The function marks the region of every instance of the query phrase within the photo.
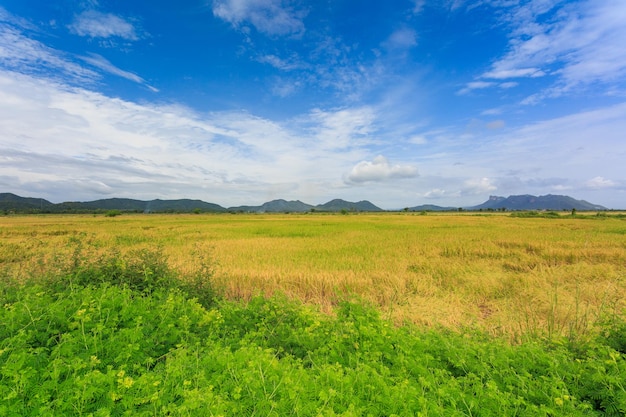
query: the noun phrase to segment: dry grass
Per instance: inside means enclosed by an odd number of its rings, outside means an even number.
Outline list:
[[[575,335],[589,333],[604,314],[621,314],[626,296],[626,221],[618,218],[516,218],[500,214],[479,215],[465,214],[385,214],[336,215],[314,214],[292,215],[126,215],[114,218],[87,216],[0,216],[0,264],[5,273],[16,276],[42,272],[56,264],[51,260],[68,259],[79,244],[96,252],[111,249],[161,248],[172,266],[184,273],[197,265],[199,257],[211,257],[217,264],[216,281],[228,298],[247,298],[253,295],[280,292],[330,311],[339,298],[352,293],[380,306],[382,311],[397,322],[409,321],[426,325],[441,325],[452,328],[478,326],[492,333],[517,337],[530,333]]]

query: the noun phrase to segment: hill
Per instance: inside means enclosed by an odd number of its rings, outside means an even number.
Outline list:
[[[22,197],[9,193],[0,193],[0,210],[30,213],[38,212],[47,213],[73,213],[115,210],[135,212],[191,212],[199,210],[203,212],[225,212],[226,209],[216,204],[206,202],[199,200],[184,199],[174,200],[162,200],[158,199],[146,201],[122,198],[117,198],[103,199],[85,202],[66,202],[55,204],[43,199],[36,198]]]
[[[304,203],[298,200],[294,201],[287,201],[283,199],[279,199],[278,200],[274,200],[265,203],[260,206],[243,206],[231,207],[227,210],[235,212],[257,212],[261,213],[268,212],[309,212],[314,206]]]
[[[259,206],[244,206],[230,207],[228,211],[241,212],[267,213],[274,212],[307,212],[312,210],[327,212],[338,212],[343,210],[352,211],[367,212],[384,211],[368,201],[351,202],[339,199],[335,199],[323,204],[315,206],[304,203],[298,200],[294,201],[288,201],[280,199],[271,201]]]
[[[382,209],[376,206],[370,202],[365,200],[357,202],[351,202],[340,199],[335,199],[323,204],[318,205],[314,208],[319,211],[326,211],[335,212],[344,210],[351,211],[368,212],[372,212],[383,211]]]
[[[453,211],[458,209],[455,207],[444,207],[435,205],[428,204],[424,205],[423,205],[411,207],[408,208],[408,211]]]
[[[479,205],[465,208],[471,210],[492,209],[496,210],[500,209],[515,210],[570,210],[574,209],[579,210],[608,210],[600,205],[593,204],[583,200],[577,200],[568,196],[548,194],[544,196],[522,195],[513,195],[508,197],[492,196],[485,202]]]
[[[41,198],[22,197],[11,193],[0,193],[0,211],[8,212],[33,213],[82,213],[115,210],[130,212],[178,212],[182,213],[195,212],[210,212],[214,213],[225,212],[270,213],[293,212],[293,213],[314,211],[329,212],[351,211],[360,212],[379,212],[384,210],[366,200],[355,202],[338,199],[314,206],[298,200],[287,201],[283,199],[272,200],[259,206],[243,205],[226,209],[220,205],[199,200],[186,199],[168,200],[155,199],[147,201],[124,198],[116,198],[102,199],[85,202],[66,202],[55,204]],[[548,194],[544,196],[522,195],[512,195],[508,197],[490,196],[488,200],[481,204],[469,207],[463,207],[464,210],[573,210],[608,210],[605,207],[582,200],[577,200],[568,196]],[[407,208],[410,211],[456,211],[458,207],[446,207],[427,204]]]
[[[54,206],[54,204],[42,198],[33,198],[23,197],[10,193],[0,193],[0,210],[25,212],[36,211],[40,211]]]

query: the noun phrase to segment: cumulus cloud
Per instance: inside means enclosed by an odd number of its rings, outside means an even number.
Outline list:
[[[135,41],[139,39],[134,26],[127,20],[118,16],[108,13],[104,13],[94,10],[86,10],[75,17],[73,23],[68,26],[69,30],[76,35],[94,38],[103,38],[118,37],[126,40]]]
[[[213,11],[214,15],[230,23],[237,28],[246,23],[250,23],[260,32],[269,35],[299,35],[303,33],[305,29],[302,19],[304,18],[305,12],[292,7],[289,0],[214,0],[213,5]]]
[[[465,181],[464,186],[461,192],[464,195],[478,195],[488,193],[496,190],[497,188],[494,184],[492,179],[485,177],[481,178],[473,178]]]
[[[347,181],[351,183],[356,183],[375,182],[386,181],[391,179],[412,178],[416,177],[418,173],[415,167],[408,165],[391,165],[387,159],[380,154],[371,161],[362,161],[353,167],[347,177]]]

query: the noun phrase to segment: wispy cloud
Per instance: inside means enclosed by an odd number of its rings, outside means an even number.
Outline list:
[[[549,76],[554,80],[551,86],[536,94],[528,103],[536,102],[547,97],[554,97],[570,93],[575,90],[592,86],[597,90],[599,83],[606,88],[619,84],[624,88],[623,81],[626,77],[626,24],[626,3],[620,0],[567,2],[547,2],[543,0],[533,0],[510,8],[510,3],[503,3],[507,8],[503,15],[512,29],[508,52],[493,63],[492,68],[481,75],[485,79],[506,79]]]
[[[290,71],[305,68],[307,65],[302,62],[298,56],[294,54],[287,58],[280,58],[279,56],[272,54],[268,54],[257,57],[258,62],[268,64],[280,70],[285,71]]]
[[[91,53],[86,56],[79,57],[84,61],[95,67],[100,69],[108,73],[127,79],[136,83],[145,85],[149,89],[154,92],[160,91],[154,87],[150,86],[144,79],[139,76],[135,74],[121,69],[115,66],[109,61],[100,55]]]
[[[259,32],[269,35],[301,35],[305,30],[303,19],[306,14],[304,10],[292,6],[292,2],[288,0],[213,0],[213,11],[214,15],[230,23],[237,28],[250,24],[256,28]]]
[[[86,10],[75,17],[74,21],[68,26],[69,30],[76,35],[94,38],[104,38],[117,37],[131,41],[135,41],[139,39],[137,32],[133,24],[126,19],[109,13],[103,13],[96,10]]]
[[[412,0],[413,6],[411,12],[416,15],[421,13],[423,10],[425,6],[426,2],[426,0]]]
[[[25,73],[52,76],[50,71],[57,72],[77,82],[91,82],[99,78],[98,74],[71,61],[70,57],[66,54],[49,47],[34,39],[25,35],[25,31],[31,29],[29,24],[14,17],[4,10],[0,9],[2,20],[0,20],[0,67]]]
[[[66,89],[59,85],[16,73],[0,72],[0,94],[3,98],[0,108],[0,155],[12,156],[0,164],[0,177],[13,178],[26,189],[44,189],[52,178],[68,198],[88,198],[115,188],[117,195],[143,198],[166,197],[202,197],[202,193],[211,193],[218,202],[237,204],[249,202],[254,196],[265,195],[278,187],[313,196],[324,195],[334,188],[345,187],[342,176],[365,152],[366,136],[375,131],[375,114],[369,109],[319,110],[285,123],[279,123],[242,112],[221,112],[202,115],[182,106],[141,105],[81,89]],[[90,193],[86,193],[86,184],[92,184]],[[76,190],[69,192],[70,184],[75,184]],[[55,193],[55,188],[48,188],[47,193]]]
[[[394,31],[383,43],[383,46],[388,49],[406,49],[411,48],[417,45],[417,35],[416,31],[412,29],[407,27],[403,27]]]
[[[496,84],[492,82],[482,81],[474,81],[466,84],[466,86],[457,92],[457,94],[462,95],[464,95],[478,89],[484,89],[492,86]]]
[[[54,80],[63,84],[92,85],[102,78],[101,72],[121,77],[142,85],[154,92],[159,91],[149,84],[141,77],[131,72],[122,70],[114,65],[101,55],[92,53],[82,56],[76,56],[50,47],[34,39],[26,32],[31,29],[26,23],[11,19],[11,15],[4,11],[0,23],[0,67],[24,74],[30,74]],[[81,61],[89,65],[80,65]]]

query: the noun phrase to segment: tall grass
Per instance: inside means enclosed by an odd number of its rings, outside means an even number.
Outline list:
[[[253,297],[244,302],[224,300],[209,293],[211,303],[200,303],[198,288],[187,284],[197,282],[199,272],[210,283],[211,264],[205,258],[190,278],[172,270],[161,252],[136,248],[125,253],[109,250],[94,257],[92,251],[76,245],[67,265],[43,275],[23,278],[21,283],[3,272],[0,283],[0,416],[312,416],[622,416],[626,411],[626,368],[624,334],[626,320],[614,320],[601,326],[601,336],[573,345],[565,338],[529,338],[517,344],[474,330],[458,333],[439,328],[427,329],[408,324],[399,327],[382,317],[378,308],[354,297],[337,298],[334,316],[281,296]]]
[[[0,261],[3,268],[15,276],[26,277],[54,269],[62,269],[76,250],[86,251],[96,258],[114,249],[122,253],[160,248],[172,268],[187,277],[203,258],[214,269],[214,282],[229,299],[250,299],[256,295],[280,293],[317,306],[328,312],[335,311],[338,300],[352,293],[380,308],[383,315],[397,323],[405,322],[458,329],[477,327],[489,333],[520,340],[527,334],[550,337],[567,336],[574,339],[587,337],[597,331],[597,323],[622,313],[626,296],[626,223],[620,218],[576,215],[553,218],[517,218],[500,214],[485,215],[449,214],[423,216],[410,214],[347,215],[308,214],[300,215],[125,215],[109,218],[102,216],[9,216],[0,218]]]

